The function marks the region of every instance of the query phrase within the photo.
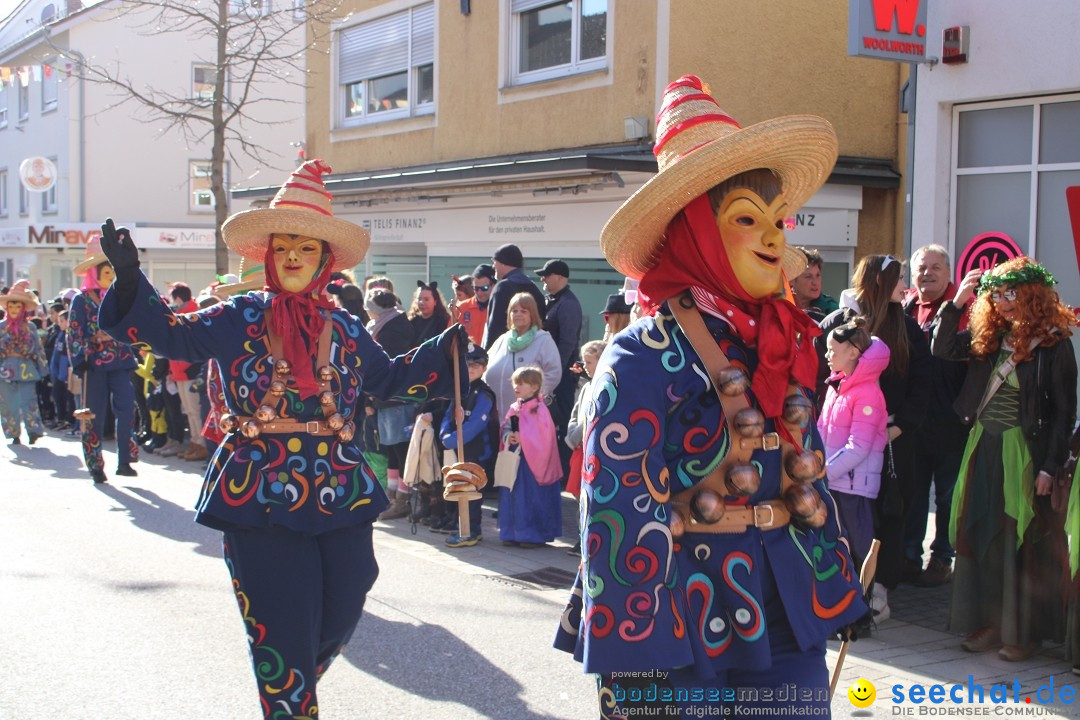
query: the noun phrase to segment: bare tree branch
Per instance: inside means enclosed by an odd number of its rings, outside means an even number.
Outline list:
[[[187,142],[201,144],[211,140],[210,190],[214,198],[216,227],[215,262],[218,275],[228,272],[228,253],[219,230],[228,214],[228,198],[225,183],[225,163],[245,157],[265,166],[272,151],[252,140],[242,127],[272,126],[279,123],[259,117],[266,109],[299,104],[280,97],[281,86],[307,87],[306,51],[326,41],[331,23],[347,16],[340,9],[340,0],[309,0],[298,13],[290,3],[280,1],[269,11],[261,0],[116,0],[110,9],[147,37],[181,32],[197,50],[192,61],[214,67],[213,92],[209,97],[193,97],[190,86],[173,90],[134,80],[123,68],[134,58],[84,59],[76,53],[65,55],[75,60],[82,80],[111,88],[114,99],[100,114],[134,102],[150,122],[164,123],[164,129],[179,131]],[[51,40],[46,29],[46,42],[61,55],[66,51]]]

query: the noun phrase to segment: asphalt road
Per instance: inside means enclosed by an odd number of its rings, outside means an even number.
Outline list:
[[[145,456],[137,478],[110,477],[110,484],[94,487],[83,467],[77,442],[52,433],[36,445],[0,448],[0,720],[141,718],[252,720],[261,717],[240,618],[220,551],[220,534],[194,523],[191,508],[202,480],[191,462]],[[526,719],[554,718],[578,720],[595,716],[595,684],[569,656],[550,647],[567,592],[526,586],[509,576],[547,568],[554,574],[572,572],[575,562],[560,548],[530,550],[500,547],[493,521],[485,517],[486,540],[474,548],[451,550],[424,527],[414,537],[401,521],[376,525],[376,552],[381,571],[352,642],[319,684],[319,718]],[[106,451],[106,470],[115,468],[115,454]]]

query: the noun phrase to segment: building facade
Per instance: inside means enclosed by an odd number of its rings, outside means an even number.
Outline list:
[[[520,245],[530,271],[554,256],[570,262],[572,284],[590,318],[589,337],[599,337],[598,310],[623,280],[604,262],[597,243],[601,227],[614,210],[657,170],[651,151],[659,99],[666,83],[684,73],[698,74],[708,83],[722,108],[744,126],[781,114],[822,114],[836,125],[842,156],[830,181],[796,217],[790,241],[819,248],[828,260],[827,285],[844,288],[857,254],[898,248],[897,190],[899,183],[898,93],[901,71],[896,65],[846,56],[846,4],[841,0],[812,3],[717,3],[712,0],[351,0],[348,18],[333,25],[330,41],[307,55],[314,81],[308,94],[306,140],[309,156],[326,158],[336,171],[327,186],[335,195],[335,212],[371,229],[374,244],[358,274],[387,273],[410,289],[419,278],[446,281],[451,273],[467,273],[506,241]],[[233,194],[238,201],[266,202],[273,186]]]
[[[1075,41],[1080,33],[1080,8],[1069,0],[1055,0],[1019,6],[1004,2],[985,3],[972,0],[929,4],[927,37],[936,39],[935,55],[943,57],[941,39],[947,28],[963,28],[968,40],[966,63],[923,65],[917,70],[912,245],[938,242],[950,248],[959,272],[969,265],[985,267],[1018,249],[1045,264],[1059,280],[1058,289],[1066,303],[1080,307],[1080,277],[1074,228],[1080,229],[1080,198],[1071,218],[1066,198],[1069,187],[1080,197],[1080,54]],[[982,251],[964,253],[977,240]]]
[[[208,98],[216,75],[213,38],[195,33],[153,30],[153,11],[125,15],[117,2],[106,1],[83,9],[79,3],[27,0],[0,27],[0,71],[7,80],[0,90],[0,284],[26,277],[45,299],[76,283],[69,270],[84,257],[86,244],[97,235],[106,216],[130,227],[151,281],[161,290],[174,281],[187,281],[196,291],[214,280],[214,203],[209,181],[210,136],[194,141],[178,130],[152,120],[136,102],[118,103],[123,95],[116,87],[97,82],[83,64],[110,64],[135,88],[148,92],[159,90],[196,99]],[[227,183],[235,188],[275,181],[292,168],[303,137],[304,87],[283,81],[265,92],[275,101],[259,111],[259,122],[240,122],[234,126],[246,140],[264,149],[264,163],[258,163],[239,151],[239,142],[231,141],[226,170]],[[45,192],[28,191],[20,181],[19,167],[27,158],[47,158],[55,168],[55,184]],[[301,47],[305,20],[300,13],[295,20],[296,48]],[[234,12],[244,19],[251,8],[245,3],[235,3]],[[233,91],[231,76],[226,78],[227,92]]]

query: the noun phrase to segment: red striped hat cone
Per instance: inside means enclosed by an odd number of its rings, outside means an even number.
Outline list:
[[[35,295],[31,292],[29,281],[25,280],[17,280],[7,293],[0,295],[0,310],[9,302],[22,302],[24,306],[24,310],[33,310],[37,307],[39,303]]]
[[[754,169],[770,169],[778,176],[792,214],[807,201],[826,181],[839,153],[834,129],[826,119],[810,115],[783,116],[743,128],[719,106],[698,77],[686,75],[667,86],[656,122],[656,141],[654,149],[660,171],[624,202],[601,230],[600,245],[609,263],[622,274],[637,280],[654,265],[665,240],[666,228],[677,213],[694,199],[729,178]],[[805,270],[806,256],[789,245],[782,262],[789,279]]]
[[[222,226],[224,241],[229,248],[243,257],[262,264],[271,234],[301,235],[324,241],[330,245],[335,257],[334,269],[350,269],[362,260],[370,244],[370,234],[354,223],[335,217],[332,210],[332,196],[326,189],[321,176],[332,172],[331,167],[322,160],[314,159],[306,162],[291,175],[267,207],[242,211],[231,216]]]

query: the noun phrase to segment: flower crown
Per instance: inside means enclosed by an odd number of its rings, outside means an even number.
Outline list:
[[[1035,262],[1020,269],[1014,270],[1001,274],[986,273],[982,277],[977,289],[978,294],[989,293],[992,289],[1003,286],[1013,287],[1018,285],[1038,283],[1047,286],[1052,286],[1058,282],[1051,273],[1043,266]]]

